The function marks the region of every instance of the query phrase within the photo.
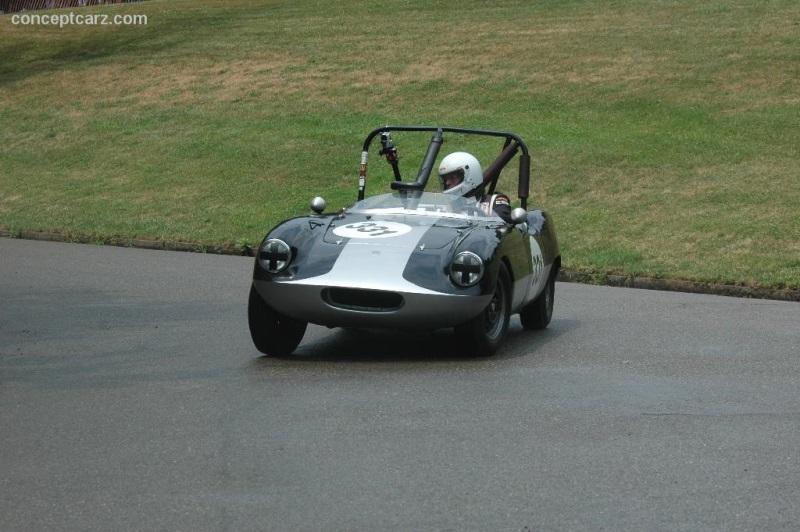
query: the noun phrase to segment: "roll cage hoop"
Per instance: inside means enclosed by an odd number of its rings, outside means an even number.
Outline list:
[[[384,156],[392,166],[395,179],[390,185],[393,190],[404,192],[422,192],[428,181],[443,141],[443,133],[452,133],[503,138],[503,147],[499,155],[483,172],[483,185],[487,186],[490,194],[494,192],[500,174],[504,167],[521,151],[519,167],[518,194],[522,208],[527,208],[527,199],[529,195],[530,167],[530,157],[527,146],[520,137],[512,133],[500,131],[440,126],[399,126],[387,125],[376,129],[369,133],[363,144],[359,174],[358,200],[364,200],[367,170],[367,163],[370,145],[376,137],[380,136],[382,148],[379,153]],[[403,181],[399,172],[397,152],[390,135],[391,131],[422,132],[434,132],[415,181]]]

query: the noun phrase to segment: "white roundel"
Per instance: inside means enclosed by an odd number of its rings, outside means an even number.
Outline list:
[[[336,235],[345,238],[351,238],[368,239],[396,237],[407,233],[412,230],[411,226],[397,222],[383,221],[376,222],[361,222],[353,223],[338,227],[332,231]]]

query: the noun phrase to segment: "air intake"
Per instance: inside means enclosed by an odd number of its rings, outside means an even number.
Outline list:
[[[400,309],[404,303],[403,297],[399,294],[392,292],[383,291],[345,288],[328,288],[322,291],[323,300],[328,304],[334,307],[342,309],[366,312],[391,312]]]

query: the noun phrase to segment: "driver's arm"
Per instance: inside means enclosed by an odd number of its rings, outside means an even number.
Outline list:
[[[491,199],[491,208],[494,213],[508,223],[511,223],[511,206],[510,199],[505,194],[495,194]]]

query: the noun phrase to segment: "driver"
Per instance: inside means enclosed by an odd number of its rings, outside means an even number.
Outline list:
[[[511,222],[511,213],[510,200],[505,194],[497,193],[490,195],[485,195],[482,169],[478,160],[471,154],[464,152],[454,152],[444,157],[440,163],[438,171],[444,194],[454,194],[465,197],[474,197],[479,203],[481,209],[487,214],[495,214],[507,222]]]

